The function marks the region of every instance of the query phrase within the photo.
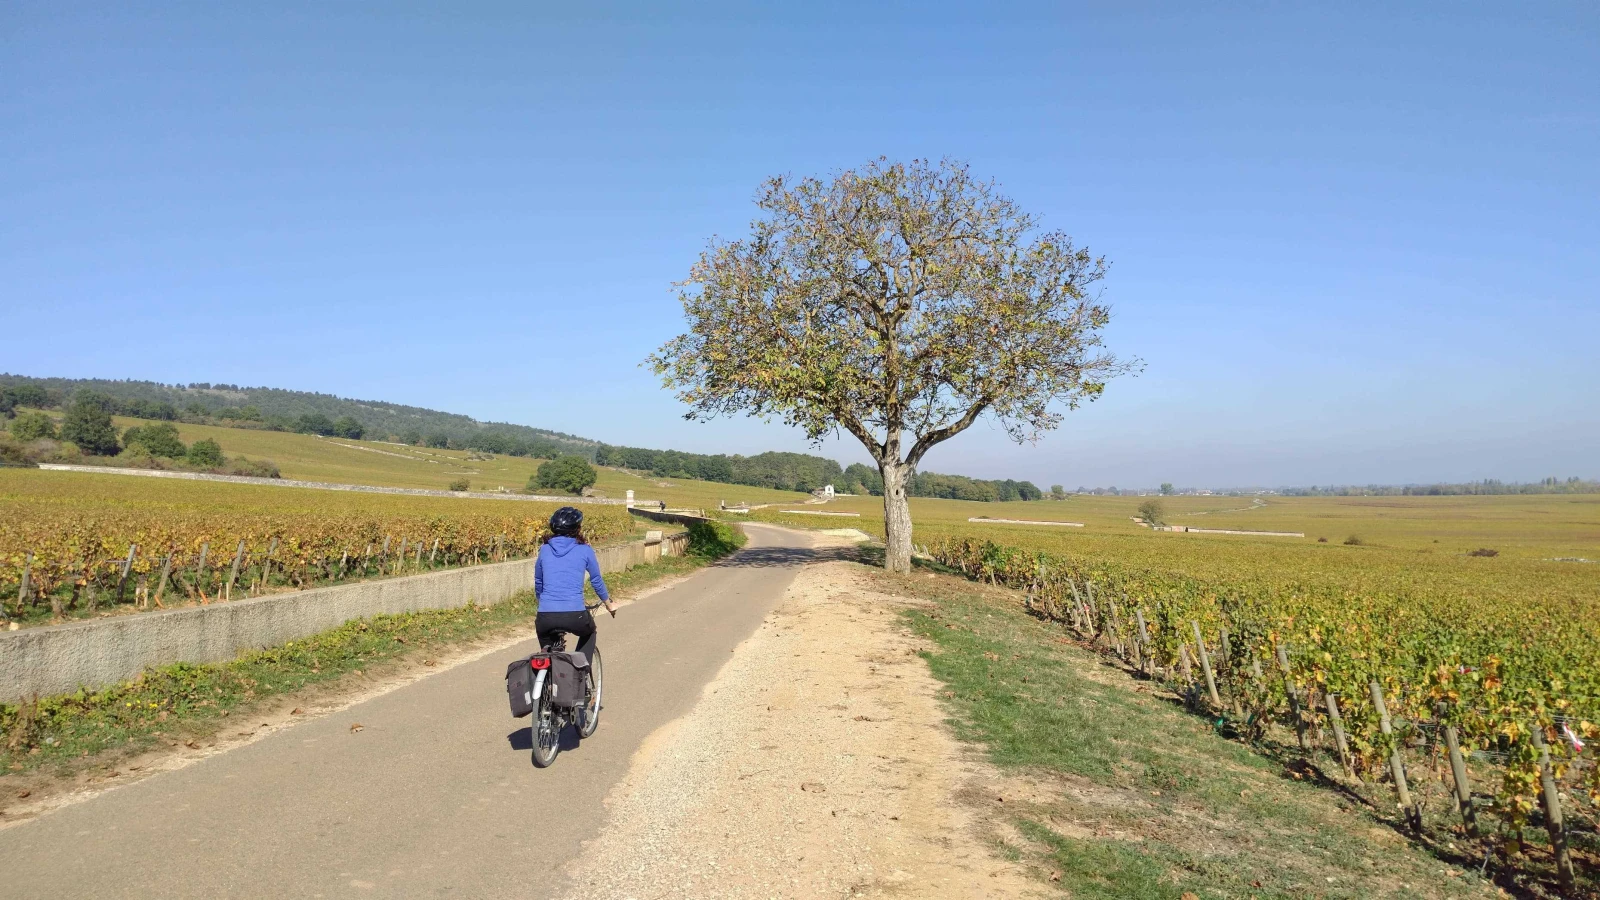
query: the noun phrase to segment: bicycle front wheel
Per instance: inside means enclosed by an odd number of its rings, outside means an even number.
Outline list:
[[[602,699],[603,679],[603,669],[600,651],[595,648],[589,671],[589,690],[588,703],[580,710],[578,726],[580,738],[587,738],[593,735],[597,728]]]

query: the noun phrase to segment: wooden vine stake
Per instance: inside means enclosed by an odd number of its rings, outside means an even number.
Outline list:
[[[195,589],[199,594],[203,605],[209,602],[204,590],[203,579],[209,548],[209,542],[202,542],[199,557],[195,567],[193,581]]]
[[[246,547],[245,541],[241,539],[238,544],[235,558],[232,564],[225,591],[225,599],[231,600],[231,590],[237,579],[244,558]]]
[[[1136,609],[1135,614],[1138,631],[1138,639],[1141,645],[1142,659],[1140,666],[1142,671],[1147,668],[1146,663],[1150,661],[1150,642],[1147,624],[1142,609]]]
[[[1224,626],[1220,631],[1220,648],[1222,655],[1222,663],[1225,675],[1224,680],[1229,690],[1232,710],[1236,718],[1243,719],[1244,713],[1234,667],[1234,657],[1228,629]]]
[[[1336,694],[1330,691],[1323,694],[1337,751],[1341,762],[1348,776],[1359,783],[1361,779],[1354,767],[1352,758],[1348,748],[1348,743]]]
[[[137,550],[137,544],[130,544],[126,557],[121,567],[114,602],[120,604]]]
[[[1536,723],[1531,734],[1534,745],[1538,750],[1542,796],[1546,825],[1556,866],[1558,879],[1564,895],[1572,895],[1575,891],[1575,871],[1568,846],[1558,788],[1552,769],[1549,750],[1542,727]]]
[[[439,545],[439,539],[435,538],[429,554],[429,568],[433,567],[438,549]]]
[[[1145,657],[1141,631],[1135,630],[1130,636],[1129,643],[1134,655],[1133,664],[1138,671],[1143,672],[1145,667]],[[1123,594],[1125,605],[1132,606],[1129,602],[1125,590]],[[1137,608],[1135,608],[1135,626],[1139,618]]]
[[[1455,803],[1462,818],[1467,834],[1475,839],[1481,835],[1475,813],[1467,770],[1459,742],[1459,737],[1454,724],[1447,722],[1443,727],[1455,789],[1454,794]]]
[[[1276,658],[1280,668],[1285,691],[1289,702],[1291,715],[1296,729],[1299,746],[1303,752],[1310,752],[1299,690],[1291,678],[1289,661],[1286,649],[1280,644],[1276,649]]]
[[[161,601],[168,583],[173,555],[169,552],[164,558],[158,579],[157,588],[153,600],[157,608],[165,608]]]
[[[1215,677],[1211,665],[1209,655],[1204,642],[1202,633],[1197,621],[1191,620],[1191,624],[1196,640],[1198,654],[1204,676],[1209,698],[1214,708],[1220,710],[1222,706],[1221,699],[1217,690]]]
[[[25,613],[26,604],[29,598],[31,583],[31,568],[34,557],[33,551],[28,551],[25,556],[23,570],[20,583],[17,604],[19,617]],[[59,601],[52,599],[53,612],[60,616]],[[0,618],[9,618],[5,612],[3,602],[0,602]]]
[[[1376,680],[1368,682],[1373,705],[1379,716],[1380,732],[1392,741],[1389,763],[1400,807],[1410,827],[1417,832],[1421,832],[1421,821],[1420,810],[1412,801],[1406,777],[1403,758],[1398,741],[1393,740],[1393,729],[1380,684]]]

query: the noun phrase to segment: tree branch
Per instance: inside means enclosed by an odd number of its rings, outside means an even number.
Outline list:
[[[958,421],[920,436],[905,461],[908,466],[916,467],[923,455],[935,445],[952,437],[969,427],[989,406],[991,402],[987,397],[970,408]]]

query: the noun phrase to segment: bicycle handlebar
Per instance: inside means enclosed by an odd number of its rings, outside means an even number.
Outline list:
[[[585,610],[590,611],[603,605],[602,603],[598,603],[594,604],[585,604]],[[608,606],[608,611],[612,618],[615,618],[616,612]]]

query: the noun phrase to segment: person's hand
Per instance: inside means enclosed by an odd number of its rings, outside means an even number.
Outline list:
[[[616,614],[616,608],[614,604],[610,601],[606,601],[604,605],[610,614],[613,619]]]

